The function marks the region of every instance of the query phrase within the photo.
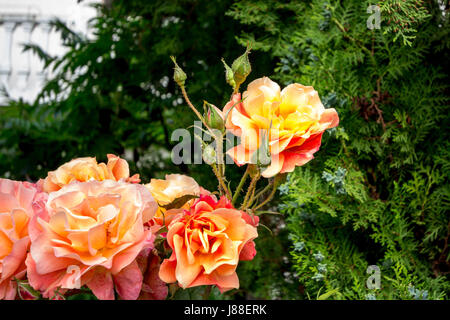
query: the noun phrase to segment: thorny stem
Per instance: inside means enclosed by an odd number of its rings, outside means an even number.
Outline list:
[[[213,136],[216,141],[216,147],[217,153],[216,151],[217,169],[219,177],[219,181],[224,187],[224,191],[226,191],[227,195],[227,196],[231,201],[231,194],[229,190],[228,186],[226,186],[225,179],[226,178],[225,173],[225,168],[223,156],[223,135],[219,135],[221,136]]]
[[[224,177],[219,173],[220,176],[219,181],[222,186],[222,188],[223,188],[228,199],[230,200],[232,199],[230,191],[224,180]]]
[[[219,183],[219,185],[224,191],[227,197],[227,198],[231,200],[231,195],[229,190],[225,183],[223,175],[224,173],[224,168],[222,162],[221,164],[222,161],[218,161],[218,166],[213,166],[213,171],[217,178]],[[211,136],[212,137],[216,140],[218,140],[217,136],[215,135],[202,116],[192,103],[189,98],[184,86],[180,86],[181,91],[184,98],[186,102],[191,109],[202,122],[203,124],[208,130]],[[222,144],[222,139],[220,139],[220,147]],[[219,141],[217,143],[219,146]],[[223,156],[222,159],[223,160]]]
[[[202,122],[208,130],[210,133],[213,138],[214,136],[214,135],[211,129],[207,124],[205,120],[204,120],[202,116],[199,112],[191,102],[188,96],[184,86],[180,86],[182,93],[183,96],[185,100],[188,105],[196,115]]]
[[[245,196],[244,201],[241,208],[244,210],[247,209],[247,204],[252,194],[253,190],[256,186],[256,184],[260,177],[260,172],[258,171],[252,178],[251,182],[250,183],[249,188]]]
[[[212,169],[215,175],[218,180],[219,184],[219,192],[222,193],[222,185],[220,183],[220,176],[219,176],[217,168],[215,164],[211,164]]]
[[[233,196],[232,203],[233,207],[234,206],[245,182],[246,181],[250,171],[249,166],[247,166],[246,170],[239,183],[237,187]]]
[[[256,186],[255,186],[252,191],[250,196],[246,205],[247,208],[250,208],[255,199],[254,194],[255,194]]]
[[[274,183],[273,186],[272,190],[268,197],[265,200],[255,207],[252,209],[256,211],[258,209],[262,207],[270,201],[271,201],[275,194],[277,189],[277,184]]]
[[[216,136],[215,138],[218,151],[217,154],[218,172],[220,179],[219,177],[219,182],[224,190],[227,197],[231,202],[232,199],[231,192],[225,181],[226,181],[225,171],[224,156],[222,146],[223,148],[223,133],[220,137]]]
[[[272,179],[265,187],[254,196],[253,195],[248,204],[249,208],[253,203],[256,200],[261,196],[268,191],[273,184],[274,182]]]
[[[219,190],[223,190],[229,200],[231,200],[231,195],[229,190],[225,183],[223,178],[219,172],[219,171],[215,164],[212,164],[211,166],[213,170],[213,171],[217,178],[219,183]]]

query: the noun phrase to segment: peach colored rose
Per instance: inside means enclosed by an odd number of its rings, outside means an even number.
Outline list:
[[[161,225],[165,224],[167,226],[175,216],[181,213],[186,209],[188,209],[193,200],[188,201],[179,208],[174,208],[167,210],[163,207],[171,203],[178,198],[189,195],[195,196],[199,196],[201,188],[195,180],[189,176],[177,174],[166,175],[166,180],[158,179],[151,179],[150,183],[145,186],[149,189],[153,196],[159,204],[159,209],[155,215],[154,220],[157,224]]]
[[[241,94],[237,93],[232,95],[231,100],[224,106],[223,111],[222,113],[225,121],[225,125],[228,131],[229,131],[238,136],[242,135],[241,134],[241,131],[239,127],[233,124],[232,120],[232,110],[235,108],[242,109],[242,105]]]
[[[127,162],[116,155],[108,154],[108,163],[97,163],[96,158],[92,157],[76,158],[64,164],[54,171],[49,172],[45,180],[39,182],[42,187],[43,191],[48,192],[56,191],[73,181],[78,181],[82,182],[92,180],[104,181],[108,179],[118,181],[122,179],[128,182],[135,183],[140,183],[139,175],[137,174],[130,177],[129,172],[129,166]]]
[[[183,288],[205,285],[216,285],[221,292],[240,287],[236,271],[239,260],[251,260],[256,252],[253,241],[258,236],[256,226],[258,222],[257,217],[251,217],[244,212],[234,209],[224,196],[218,201],[212,196],[201,195],[194,203],[189,210],[174,219],[168,227],[167,241],[172,251],[170,258],[163,261],[159,274],[160,278],[167,283],[177,282]]]
[[[226,124],[228,130],[241,137],[241,144],[231,149],[227,153],[232,157],[236,164],[241,165],[252,162],[252,154],[261,146],[263,130],[268,131],[269,146],[271,157],[271,164],[261,173],[265,177],[271,177],[279,173],[292,172],[296,166],[302,166],[313,158],[313,154],[319,150],[324,130],[338,126],[339,119],[335,108],[325,109],[321,102],[317,92],[310,86],[304,86],[297,83],[289,85],[280,92],[280,86],[268,78],[264,77],[255,80],[249,84],[247,90],[243,94],[243,99],[230,111]],[[223,109],[225,114],[236,102],[240,101],[240,94],[235,94],[232,99]]]
[[[44,210],[33,217],[29,225],[31,242],[30,253],[26,260],[29,282],[34,289],[42,292],[44,297],[53,297],[56,289],[63,290],[76,288],[86,284],[99,299],[114,299],[114,288],[122,299],[137,299],[142,286],[143,276],[135,260],[141,250],[152,246],[155,235],[143,225],[153,218],[157,205],[150,193],[144,186],[120,181],[105,180],[103,181],[73,182],[50,194]]]
[[[200,192],[200,188],[197,182],[192,178],[188,176],[179,174],[170,174],[165,176],[165,180],[159,179],[151,179],[150,183],[145,186],[149,189],[153,196],[157,201],[159,205],[165,205],[169,204],[176,199],[183,196],[188,195],[193,195],[198,196]]]
[[[37,193],[37,189],[33,184],[26,182],[22,182],[5,179],[0,179],[0,299],[6,299],[11,300],[16,297],[17,285],[13,278],[21,279],[25,276],[26,270],[25,261],[30,242],[28,231],[28,225],[29,221],[33,215],[33,202]]]

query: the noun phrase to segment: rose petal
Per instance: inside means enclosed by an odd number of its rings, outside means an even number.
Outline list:
[[[95,296],[100,300],[115,300],[114,293],[114,286],[112,276],[110,272],[103,268],[99,267],[93,271],[93,275],[90,280],[86,285],[91,289]]]
[[[136,300],[139,296],[141,289],[143,280],[143,276],[141,271],[136,261],[133,261],[131,264],[122,269],[119,273],[114,275],[113,277],[116,290],[120,297],[125,300]]]

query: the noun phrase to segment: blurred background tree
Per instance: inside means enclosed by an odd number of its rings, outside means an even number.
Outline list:
[[[222,107],[230,97],[231,89],[226,85],[221,56],[229,61],[241,54],[242,49],[235,40],[235,35],[239,33],[239,23],[224,15],[232,1],[220,1],[215,6],[208,5],[208,1],[114,1],[108,6],[98,5],[99,15],[92,21],[94,40],[89,40],[71,30],[59,20],[53,21],[52,26],[61,32],[63,42],[69,51],[62,57],[52,57],[35,45],[27,45],[25,49],[34,51],[45,61],[46,67],[55,70],[56,75],[50,79],[33,104],[28,104],[21,101],[11,101],[8,106],[1,109],[0,158],[0,172],[12,178],[35,180],[46,175],[48,171],[75,157],[86,156],[96,156],[99,161],[106,160],[106,153],[123,154],[131,163],[133,171],[139,172],[145,181],[150,177],[163,177],[166,172],[202,173],[207,166],[174,166],[170,159],[170,151],[176,143],[170,140],[173,129],[191,126],[195,117],[185,104],[179,91],[171,78],[173,65],[168,56],[176,55],[188,74],[187,89],[193,101],[200,108],[204,99]],[[269,55],[256,52],[253,56],[255,75],[266,73],[273,64]],[[206,173],[203,183],[211,188],[215,186]]]
[[[58,20],[52,23],[61,33],[69,52],[61,58],[50,57],[38,47],[27,45],[46,62],[46,67],[58,70],[33,104],[13,100],[0,110],[0,177],[35,181],[73,157],[94,156],[104,162],[107,153],[116,153],[128,159],[133,172],[140,172],[143,182],[175,171],[192,175],[201,185],[212,190],[216,188],[213,175],[205,165],[173,165],[170,159],[171,134],[174,129],[191,126],[195,117],[187,107],[171,78],[173,66],[168,56],[173,55],[188,74],[187,89],[194,103],[199,107],[203,99],[222,107],[232,93],[225,82],[221,56],[229,63],[243,52],[243,47],[251,40],[253,50],[250,56],[253,70],[247,82],[265,75],[279,82],[282,87],[293,82],[314,86],[326,107],[336,107],[341,119],[340,126],[324,136],[322,148],[314,160],[289,175],[287,184],[280,187],[279,196],[263,217],[257,241],[258,254],[253,261],[242,263],[238,269],[242,287],[223,296],[213,289],[211,298],[316,299],[441,299],[449,296],[449,149],[449,75],[448,1],[425,1],[295,0],[289,1],[261,0],[221,1],[159,1],[115,0],[98,7],[99,15],[93,20],[94,40],[89,40],[73,32]],[[381,290],[367,289],[367,266],[376,264],[381,270]],[[368,6],[379,4],[381,20],[380,30],[367,28]],[[202,287],[178,292],[176,298],[201,298]],[[241,168],[226,166],[232,177],[241,174]]]

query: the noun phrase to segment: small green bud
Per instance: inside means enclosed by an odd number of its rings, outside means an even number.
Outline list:
[[[204,161],[209,165],[215,164],[216,162],[216,152],[214,146],[211,144],[210,144],[205,147],[204,147],[202,156],[203,156]]]
[[[178,65],[174,56],[170,56],[171,59],[175,65],[173,78],[176,83],[181,87],[184,87],[185,83],[185,81],[187,78],[187,76],[183,70]]]
[[[225,67],[225,77],[226,81],[233,89],[234,90],[236,86],[236,83],[234,79],[234,73],[232,69],[228,66],[223,58],[222,58],[221,62],[222,61]]]
[[[220,111],[215,106],[211,104],[206,101],[204,101],[204,110],[205,112],[203,116],[208,126],[213,129],[217,129],[223,132],[224,128],[225,128],[223,116]]]
[[[251,66],[249,60],[248,55],[250,52],[250,46],[248,46],[246,50],[243,55],[242,55],[235,60],[234,61],[231,68],[234,74],[234,80],[236,84],[237,88],[238,87],[244,82],[251,71]]]

